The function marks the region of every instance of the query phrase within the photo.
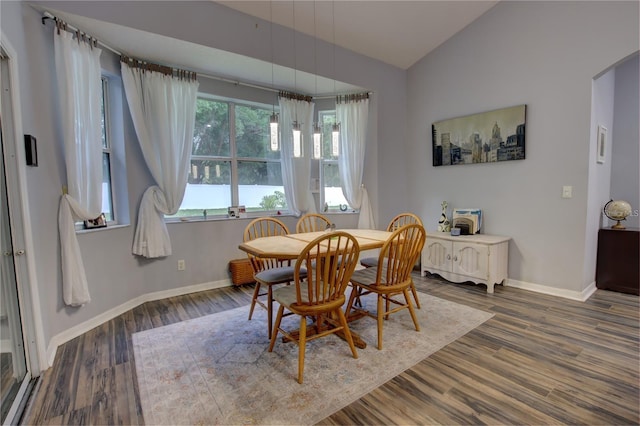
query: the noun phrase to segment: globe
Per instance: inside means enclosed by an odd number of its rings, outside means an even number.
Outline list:
[[[631,206],[628,202],[621,200],[611,200],[605,204],[603,211],[606,217],[617,222],[616,224],[612,226],[612,229],[626,229],[620,222],[625,219],[631,214],[632,210]]]

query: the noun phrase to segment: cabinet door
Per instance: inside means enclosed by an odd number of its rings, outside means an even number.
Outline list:
[[[476,278],[483,280],[487,280],[488,276],[489,254],[489,247],[485,245],[474,244],[461,242],[453,242],[453,273],[459,274]]]
[[[425,247],[423,250],[423,255],[422,260],[424,264],[423,269],[436,269],[450,272],[452,262],[451,249],[452,243],[448,241],[433,239],[428,239]]]

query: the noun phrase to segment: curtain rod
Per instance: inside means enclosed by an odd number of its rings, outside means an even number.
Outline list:
[[[282,90],[270,87],[249,83],[247,83],[223,77],[202,73],[197,73],[198,77],[203,77],[228,83],[238,86],[243,86],[267,91],[275,93],[278,93]],[[43,11],[42,24],[45,25],[46,20],[50,19],[55,21],[62,20],[47,11]],[[98,44],[110,51],[119,56],[123,56],[123,54],[110,46],[99,40],[98,39]],[[335,93],[334,95],[311,97],[314,99],[331,99],[336,97]],[[82,31],[68,23],[67,22],[67,27],[74,31]]]

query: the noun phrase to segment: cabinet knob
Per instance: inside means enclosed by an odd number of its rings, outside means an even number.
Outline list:
[[[456,261],[458,260],[457,256],[454,256],[453,260]]]
[[[446,260],[451,260],[451,255],[449,254],[447,254],[446,258],[448,259]]]

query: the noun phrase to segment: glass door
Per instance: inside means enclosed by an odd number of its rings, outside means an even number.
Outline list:
[[[8,71],[6,58],[0,55],[1,63],[1,78],[0,89],[3,95],[0,117],[0,353],[1,407],[1,423],[4,424],[13,419],[7,418],[10,413],[15,414],[14,402],[21,397],[21,391],[24,381],[29,378],[24,343],[18,291],[18,283],[16,273],[16,257],[24,254],[23,250],[16,250],[13,243],[7,181],[7,177],[6,148],[7,139],[5,138],[7,126],[10,121],[4,122],[11,111],[6,109],[8,96],[4,96],[9,92],[6,86],[8,82],[7,75]]]

